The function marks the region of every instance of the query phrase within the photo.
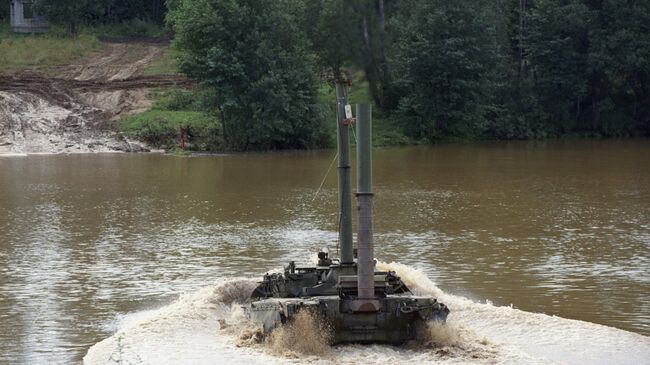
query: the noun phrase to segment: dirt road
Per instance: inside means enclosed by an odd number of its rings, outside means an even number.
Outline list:
[[[12,75],[0,75],[0,154],[100,152],[119,151],[147,151],[146,146],[139,142],[129,140],[117,134],[118,119],[145,110],[152,104],[146,93],[149,89],[175,86],[190,87],[189,81],[179,76],[171,75],[143,76],[143,72],[148,64],[162,56],[167,46],[165,43],[141,41],[102,42],[102,51],[78,63],[64,66],[54,70],[54,77],[36,73],[24,72]]]

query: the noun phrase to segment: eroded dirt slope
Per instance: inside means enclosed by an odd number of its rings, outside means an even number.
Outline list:
[[[102,51],[77,63],[61,67],[53,72],[55,76],[47,76],[38,73],[24,72],[12,75],[0,75],[0,154],[98,152],[121,151],[143,151],[148,149],[139,142],[129,140],[117,134],[117,121],[122,117],[146,110],[151,104],[146,92],[153,88],[167,87],[175,85],[189,87],[189,82],[182,77],[170,75],[144,76],[143,72],[148,64],[162,55],[167,47],[164,43],[141,41],[120,41],[116,42],[104,42]]]

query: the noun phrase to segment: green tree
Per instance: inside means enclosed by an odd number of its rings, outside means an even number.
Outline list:
[[[368,82],[369,94],[377,106],[384,107],[389,103],[386,86],[389,82],[389,76],[387,59],[389,44],[387,26],[389,18],[399,9],[401,2],[386,2],[382,0],[303,0],[307,9],[304,26],[323,67],[336,74],[340,74],[344,66],[352,69],[363,70],[365,77]]]
[[[103,22],[113,23],[137,19],[154,22],[159,24],[163,23],[166,11],[166,2],[163,0],[109,0],[106,5],[101,20]]]
[[[309,43],[294,14],[301,13],[301,2],[292,0],[187,0],[180,3],[171,16],[176,36],[174,46],[179,50],[181,70],[200,84],[214,92],[213,104],[221,121],[224,138],[232,149],[272,149],[320,147],[329,142],[317,104],[317,89],[319,84],[315,68],[315,58],[309,50]]]
[[[497,113],[489,114],[488,127],[485,137],[496,139],[523,139],[548,137],[550,130],[546,115],[544,114],[534,89],[535,81],[530,69],[530,48],[528,43],[530,36],[530,12],[535,0],[502,0],[494,2],[496,33],[496,42],[498,61],[494,82],[495,82]]]
[[[606,136],[647,134],[649,121],[648,86],[650,71],[650,3],[644,1],[622,0],[595,1],[587,0],[536,0],[530,12],[530,31],[527,41],[530,52],[530,67],[535,95],[543,110],[551,133],[561,135],[569,133],[596,134]]]
[[[394,28],[398,30],[394,42],[393,57],[390,65],[394,79],[393,85],[399,98],[398,117],[406,133],[416,138],[425,138],[431,141],[445,137],[469,138],[482,136],[487,127],[486,120],[495,107],[493,101],[495,69],[498,63],[496,40],[496,28],[492,21],[494,8],[482,1],[462,2],[435,1],[415,2],[395,20]]]
[[[593,6],[596,13],[594,25],[590,31],[590,45],[588,57],[588,67],[590,71],[590,93],[587,101],[590,105],[590,126],[592,131],[605,135],[629,135],[650,132],[650,1],[609,0]]]
[[[302,29],[304,29],[311,43],[313,52],[318,55],[319,66],[327,73],[332,73],[335,78],[342,75],[344,66],[352,66],[359,57],[359,40],[355,32],[351,32],[351,25],[357,21],[349,2],[337,0],[305,0]]]
[[[352,0],[350,4],[356,16],[356,31],[360,52],[360,60],[359,64],[364,71],[369,87],[369,93],[376,105],[384,106],[384,91],[387,81],[387,72],[385,38],[385,5],[383,0]]]
[[[60,0],[35,0],[35,6],[39,13],[44,14],[48,20],[54,23],[62,24],[66,25],[68,34],[72,35],[76,34],[78,26],[83,24],[114,23],[118,23],[136,19],[155,22],[161,24],[164,20],[166,9],[165,0],[78,0],[74,1]]]
[[[10,6],[10,0],[0,0],[0,22],[8,22],[9,18]]]
[[[98,17],[103,13],[108,0],[77,0],[73,1],[63,0],[35,0],[35,7],[39,13],[44,14],[49,21],[66,25],[68,35],[72,36],[76,34],[79,25],[84,23],[90,18]]]
[[[589,82],[590,77],[587,59],[589,47],[589,31],[593,21],[593,14],[588,7],[580,1],[574,0],[561,1],[555,0],[538,0],[532,10],[528,43],[530,51],[531,70],[535,78],[535,91],[552,129],[559,134],[569,133],[580,128],[579,122],[582,118],[584,101],[588,96],[590,87]]]

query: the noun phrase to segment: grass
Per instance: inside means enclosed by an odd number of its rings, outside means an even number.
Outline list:
[[[181,127],[185,128],[188,136],[186,140],[188,149],[192,151],[222,151],[227,149],[223,140],[220,124],[213,115],[206,112],[200,101],[204,99],[198,91],[176,90],[157,91],[152,95],[155,101],[151,109],[143,113],[121,120],[121,132],[132,138],[144,141],[157,148],[163,148],[173,153],[178,153],[179,136]],[[414,144],[412,140],[405,136],[389,117],[378,108],[374,108],[373,115],[373,142],[375,146],[390,146]],[[336,132],[334,126],[335,110],[334,106],[335,94],[333,87],[327,84],[322,84],[319,93],[319,103],[324,106],[325,116],[328,121],[332,121],[331,127],[332,138]],[[360,75],[349,92],[349,104],[370,103],[367,84]],[[149,69],[146,73],[151,74],[170,72],[176,70],[166,61]],[[169,54],[165,58],[174,60]]]
[[[152,62],[145,68],[144,73],[145,76],[168,75],[173,75],[178,74],[178,65],[173,53],[172,49],[166,49],[163,54],[161,58],[157,59]]]
[[[193,128],[202,127],[206,122],[206,117],[204,113],[191,111],[183,111],[159,110],[153,109],[125,119],[122,123],[122,131],[131,137],[148,142],[158,147],[167,147],[175,145],[179,139],[179,130],[181,127],[186,128]]]
[[[155,147],[172,150],[178,147],[181,126],[186,130],[186,144],[188,149],[198,151],[212,151],[222,149],[223,143],[218,125],[208,113],[203,112],[195,94],[190,91],[172,89],[154,93],[155,102],[150,110],[122,120],[120,127],[121,132],[132,138],[144,141]]]
[[[58,26],[52,26],[50,31],[44,34],[31,35],[27,34],[17,34],[11,31],[10,26],[6,23],[0,23],[0,73],[12,73],[25,70],[36,70],[45,72],[55,67],[71,63],[101,49],[101,44],[97,38],[102,37],[164,37],[168,35],[166,29],[153,23],[136,19],[124,23],[81,28],[79,33],[75,38],[67,37],[64,27]],[[154,61],[144,72],[148,75],[175,74],[177,67],[173,56],[170,51],[166,51],[165,56],[161,59]]]
[[[75,60],[82,58],[102,48],[96,36],[88,32],[83,32],[74,38],[66,38],[62,29],[54,28],[48,33],[40,35],[22,35],[13,33],[8,25],[2,24],[0,28],[0,73],[10,73],[28,69],[37,70],[46,70],[50,68],[71,63]]]

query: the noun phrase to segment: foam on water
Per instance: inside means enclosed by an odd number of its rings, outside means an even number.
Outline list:
[[[318,345],[317,341],[326,341],[325,337],[309,336],[310,329],[324,329],[313,318],[305,317],[262,342],[247,322],[238,303],[249,295],[255,285],[255,279],[241,278],[222,280],[193,293],[183,295],[175,302],[160,309],[132,314],[120,320],[115,334],[91,347],[84,359],[86,365],[115,364],[213,364],[238,363],[259,364],[314,363],[416,363],[433,362],[445,364],[556,364],[650,364],[650,338],[606,326],[523,311],[509,307],[496,307],[489,303],[478,303],[469,299],[444,293],[420,271],[408,266],[396,263],[378,263],[378,270],[394,270],[418,294],[434,295],[452,309],[446,326],[430,326],[424,333],[421,343],[402,348],[375,345],[369,346],[350,345],[333,347]]]

